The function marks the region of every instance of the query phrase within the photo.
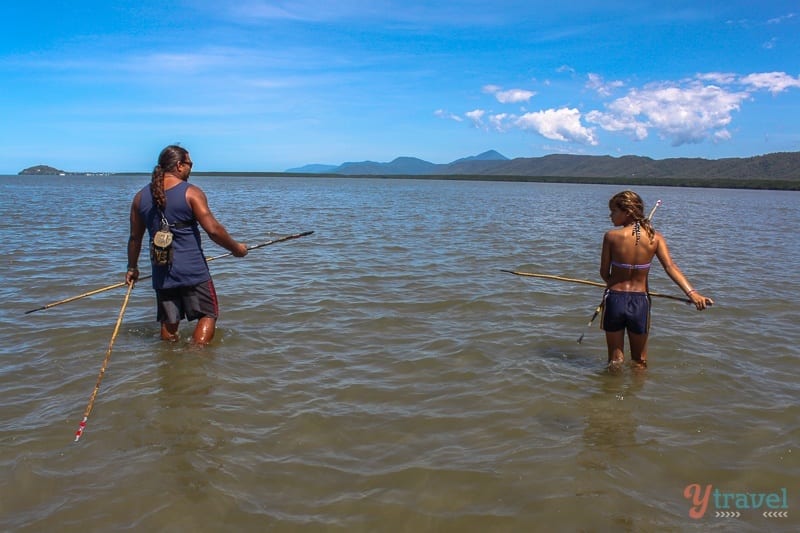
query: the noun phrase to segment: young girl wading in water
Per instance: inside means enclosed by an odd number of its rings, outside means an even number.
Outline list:
[[[613,224],[620,227],[608,231],[603,238],[600,273],[607,287],[603,308],[602,328],[606,331],[609,367],[616,367],[624,361],[624,339],[627,330],[632,360],[641,367],[646,367],[648,334],[650,322],[650,298],[648,294],[648,277],[653,256],[657,257],[667,274],[683,291],[699,311],[711,305],[713,301],[695,290],[671,258],[666,241],[662,235],[655,231],[649,220],[645,217],[642,199],[633,191],[624,191],[613,196],[609,201],[610,217]]]

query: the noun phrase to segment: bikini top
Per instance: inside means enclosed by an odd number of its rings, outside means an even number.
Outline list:
[[[619,263],[614,261],[610,261],[612,266],[624,269],[633,270],[646,270],[651,267],[651,263],[641,264],[633,264]]]

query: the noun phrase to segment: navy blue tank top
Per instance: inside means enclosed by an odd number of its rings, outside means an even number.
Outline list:
[[[176,186],[166,190],[166,208],[165,215],[173,235],[173,255],[172,264],[167,266],[152,265],[152,280],[154,289],[164,289],[187,286],[193,286],[206,281],[211,278],[201,244],[201,239],[198,223],[186,199],[186,192],[190,185],[185,181]],[[141,190],[138,212],[146,224],[151,239],[161,226],[161,215],[153,200],[149,184]]]

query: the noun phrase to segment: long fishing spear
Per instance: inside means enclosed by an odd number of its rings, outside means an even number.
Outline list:
[[[125,286],[126,284],[124,281],[101,288],[90,291],[42,306],[38,308],[25,311],[24,314],[29,314],[34,312],[43,310],[90,296],[113,289]],[[247,250],[249,251],[277,243],[306,236],[314,233],[312,230],[300,233],[286,236],[268,241],[263,243],[248,247]],[[214,257],[207,258],[208,262],[225,257],[233,255],[231,251]],[[139,277],[139,281],[153,277],[150,275]]]
[[[104,375],[110,359],[112,349],[118,333],[129,299],[130,295],[135,284],[133,281],[129,286],[119,313],[111,339],[108,346],[96,383],[84,413],[83,419],[80,423],[75,435],[75,443],[80,439],[86,426],[87,421],[92,409]]]
[[[605,288],[606,284],[593,281],[559,276],[555,275],[537,273],[502,269],[498,269],[502,272],[510,273],[516,275],[526,277],[532,277],[548,279],[559,281],[569,282],[588,285],[598,287]],[[686,303],[692,303],[691,299],[656,292],[648,291],[648,294],[653,297],[658,297],[675,300]]]

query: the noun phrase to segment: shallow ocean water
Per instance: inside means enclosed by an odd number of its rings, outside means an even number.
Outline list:
[[[648,371],[605,372],[605,342],[596,322],[585,328],[602,293],[594,287],[509,275],[499,269],[515,269],[598,281],[600,239],[609,226],[606,203],[618,186],[379,179],[192,177],[207,193],[212,209],[233,235],[251,245],[307,230],[315,234],[255,250],[244,259],[224,258],[210,264],[222,310],[215,342],[202,350],[158,341],[152,290],[145,281],[135,286],[85,433],[78,444],[72,441],[102,363],[125,292],[120,288],[27,315],[27,310],[120,281],[124,270],[129,201],[148,177],[29,178],[0,176],[0,248],[1,424],[0,529],[19,531],[66,530],[479,531],[795,531],[798,526],[799,425],[797,327],[800,284],[793,272],[800,259],[795,232],[774,229],[798,227],[798,192],[635,187],[649,206],[662,199],[654,220],[687,278],[718,303],[702,314],[679,302],[655,298]],[[787,494],[786,508],[742,508],[730,494]],[[701,519],[689,517],[693,502],[683,494],[692,483],[715,490]],[[651,290],[680,295],[657,264],[651,275]],[[225,253],[205,238],[208,256]],[[787,512],[787,517],[764,517],[764,511]]]

